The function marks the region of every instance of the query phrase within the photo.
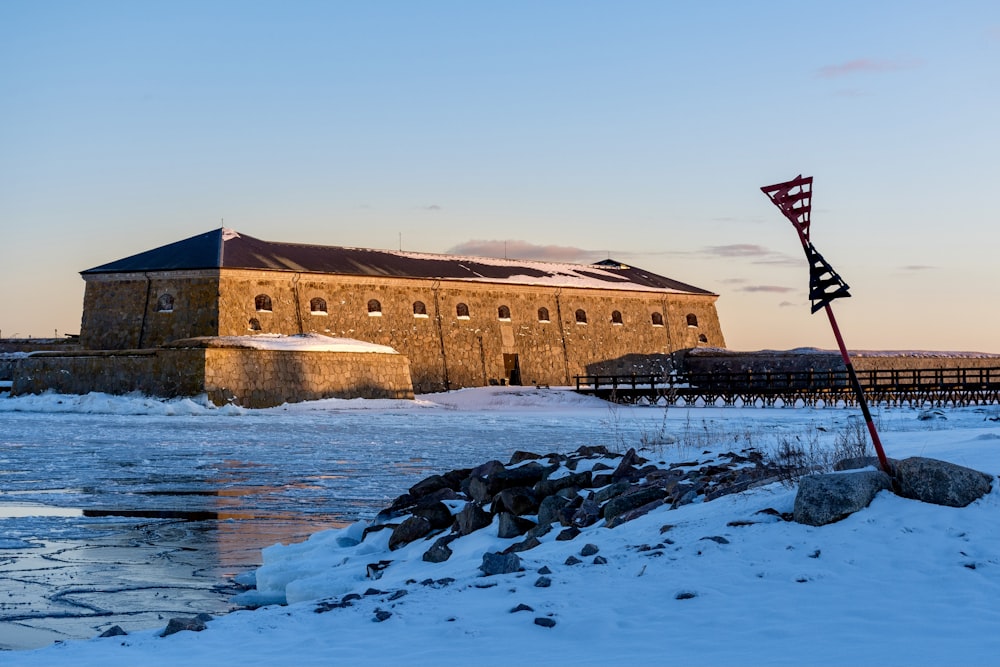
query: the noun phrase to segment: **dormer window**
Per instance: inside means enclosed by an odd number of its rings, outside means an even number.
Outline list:
[[[372,299],[368,301],[367,308],[369,316],[378,317],[382,316],[382,307],[380,302],[376,299]]]

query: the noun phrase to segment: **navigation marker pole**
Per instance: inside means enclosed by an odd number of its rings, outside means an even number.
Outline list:
[[[882,469],[892,477],[892,472],[871,415],[864,392],[859,381],[830,304],[834,299],[850,297],[849,287],[815,248],[810,240],[811,195],[813,178],[799,176],[789,181],[762,187],[762,191],[793,225],[797,232],[809,263],[811,312],[815,313],[822,308],[826,312],[852,385],[863,414]]]

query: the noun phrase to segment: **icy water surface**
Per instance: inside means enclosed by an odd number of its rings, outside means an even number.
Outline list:
[[[163,626],[171,616],[226,612],[236,590],[229,578],[260,564],[260,549],[276,542],[299,541],[313,532],[371,516],[412,484],[432,472],[478,464],[491,458],[506,459],[513,450],[564,451],[585,442],[607,442],[608,414],[598,410],[590,416],[406,410],[397,412],[339,411],[288,414],[272,411],[234,415],[171,416],[0,412],[0,650],[42,646],[61,639],[92,637],[116,623],[127,630]]]

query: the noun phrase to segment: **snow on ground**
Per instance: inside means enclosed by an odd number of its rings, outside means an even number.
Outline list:
[[[542,546],[522,554],[523,573],[482,577],[477,569],[485,552],[500,550],[515,541],[496,538],[496,526],[454,543],[457,552],[444,564],[423,563],[421,556],[430,543],[419,541],[389,553],[385,530],[355,545],[364,524],[315,534],[304,543],[266,548],[261,576],[296,602],[237,612],[209,621],[207,630],[159,637],[160,629],[3,655],[5,665],[598,665],[616,664],[711,665],[994,665],[1000,652],[1000,485],[965,509],[932,506],[882,492],[867,509],[833,525],[818,528],[784,522],[760,510],[791,511],[795,489],[777,484],[673,510],[663,508],[611,530],[596,524],[571,541],[555,542],[556,530],[542,537]],[[881,414],[883,440],[891,457],[930,456],[1000,474],[1000,409],[989,407],[939,410],[936,414],[902,408]],[[586,411],[591,400],[558,390],[493,388],[422,397],[417,401],[381,403],[374,409],[523,410]],[[786,422],[801,422],[811,429],[789,437],[834,439],[830,424],[851,411],[738,408],[684,409],[688,419],[702,420],[690,433],[735,422],[738,429],[774,430]],[[323,401],[272,410],[355,410],[356,403]],[[126,412],[145,406],[137,397],[89,399]],[[364,564],[393,559],[380,580],[366,579]],[[667,459],[692,453],[682,442],[652,450]],[[596,544],[607,565],[580,555],[584,544]],[[345,608],[328,608],[350,592],[363,596]],[[542,566],[551,569],[551,587],[535,587]],[[35,397],[56,411],[69,397]],[[539,627],[535,618],[552,619],[555,627]],[[0,400],[0,410],[23,399]],[[571,554],[584,562],[565,565]],[[376,611],[392,613],[377,623]],[[383,593],[363,595],[372,586]],[[511,611],[524,604],[533,611]]]

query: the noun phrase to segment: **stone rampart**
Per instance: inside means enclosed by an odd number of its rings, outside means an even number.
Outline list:
[[[756,373],[770,372],[843,371],[844,365],[839,352],[812,348],[802,348],[786,351],[761,351],[745,352],[701,349],[680,352],[675,355],[678,367],[688,372],[701,373],[723,372],[740,373],[750,371]],[[983,353],[953,353],[922,351],[851,351],[852,363],[857,371],[878,370],[939,369],[1000,367],[1000,355]]]
[[[193,396],[205,394],[217,405],[231,403],[252,408],[270,407],[284,403],[325,398],[413,398],[407,359],[400,354],[268,350],[216,347],[82,352],[74,353],[41,353],[17,360],[11,394],[41,393],[46,390],[79,394],[94,392],[123,394],[135,391],[159,397]]]

